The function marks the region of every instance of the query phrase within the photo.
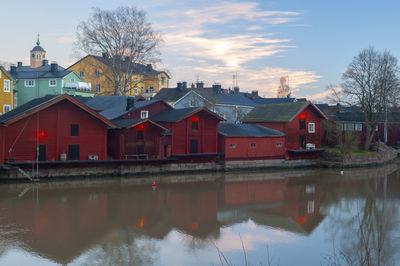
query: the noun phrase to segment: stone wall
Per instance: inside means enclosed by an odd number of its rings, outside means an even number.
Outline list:
[[[393,149],[391,150],[387,150],[380,152],[372,154],[358,155],[345,154],[341,154],[333,152],[326,152],[328,151],[323,152],[319,161],[318,162],[318,166],[329,167],[360,167],[370,165],[376,165],[385,163],[393,160],[398,157],[398,152]]]

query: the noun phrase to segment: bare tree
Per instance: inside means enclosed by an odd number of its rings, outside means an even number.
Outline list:
[[[159,49],[159,45],[161,41],[161,36],[153,30],[151,25],[146,18],[145,12],[138,10],[134,7],[120,7],[114,10],[102,10],[96,7],[91,17],[86,21],[81,22],[78,27],[76,46],[79,50],[91,55],[103,55],[109,68],[100,68],[99,74],[105,77],[113,86],[113,91],[114,95],[121,95],[126,94],[140,83],[142,83],[143,79],[134,80],[133,76],[146,70],[142,65],[153,63],[158,61]]]
[[[397,103],[398,99],[398,94],[400,90],[398,73],[399,69],[397,65],[397,59],[386,50],[383,54],[371,47],[361,51],[358,55],[353,58],[346,71],[342,76],[343,82],[342,86],[344,99],[347,103],[358,106],[365,115],[366,133],[366,139],[364,148],[368,149],[374,135],[376,126],[381,116],[389,108]]]

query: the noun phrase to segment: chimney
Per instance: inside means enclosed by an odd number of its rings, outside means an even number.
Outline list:
[[[235,86],[237,87],[234,87],[234,94],[239,94],[239,87]]]
[[[191,84],[191,89],[194,89],[195,87],[195,86],[192,82]]]
[[[202,82],[197,82],[196,85],[197,88],[200,89],[204,88],[204,82],[200,81]]]
[[[182,84],[183,83],[179,82],[177,84],[177,89],[180,90],[182,89]]]
[[[147,64],[146,67],[146,71],[151,71],[152,69],[152,65],[151,64]]]
[[[23,63],[21,62],[17,62],[17,67],[22,67],[23,65]]]
[[[182,82],[182,87],[183,89],[187,89],[187,82],[185,81],[186,82]]]
[[[132,97],[127,97],[126,107],[126,111],[129,111],[133,106],[134,108],[135,99]]]
[[[258,91],[256,90],[252,91],[251,94],[252,98],[257,98],[258,96]]]
[[[48,60],[43,60],[43,66],[48,66]]]
[[[15,65],[11,65],[10,69],[10,73],[12,74],[16,73],[16,66]]]
[[[104,52],[102,54],[103,59],[104,58],[108,58],[108,53]]]
[[[52,62],[51,65],[51,70],[50,68],[51,72],[57,72],[58,70],[58,64],[56,62]]]
[[[215,90],[220,91],[222,87],[221,84],[218,84],[216,83],[212,85],[212,88]]]

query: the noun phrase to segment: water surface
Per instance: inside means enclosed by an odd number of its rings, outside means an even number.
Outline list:
[[[317,170],[267,171],[251,173],[208,174],[184,176],[164,176],[147,179],[129,178],[88,179],[31,184],[5,184],[0,186],[0,265],[216,265],[245,265],[356,265],[395,265],[400,259],[400,218],[399,214],[400,180],[396,164],[378,168],[345,170],[342,176],[339,170]],[[151,186],[153,179],[159,183],[156,189]]]

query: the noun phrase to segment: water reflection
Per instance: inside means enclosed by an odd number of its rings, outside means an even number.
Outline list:
[[[217,256],[212,244],[217,243],[222,249],[231,245],[241,246],[226,241],[226,229],[247,223],[251,226],[258,226],[259,241],[263,241],[265,229],[275,232],[281,237],[286,232],[311,239],[314,231],[324,222],[322,233],[331,235],[327,241],[334,243],[334,252],[324,251],[329,255],[326,261],[316,253],[317,260],[322,260],[322,264],[329,262],[337,262],[355,265],[387,265],[393,263],[399,246],[398,203],[400,183],[396,173],[382,177],[376,175],[360,178],[360,170],[349,174],[342,177],[331,171],[324,171],[301,177],[285,173],[272,176],[264,173],[242,178],[225,177],[225,181],[173,184],[162,184],[154,191],[150,185],[138,185],[114,179],[103,182],[85,182],[14,185],[0,186],[0,263],[9,250],[21,249],[60,264],[76,263],[90,265],[135,265],[168,264],[167,256],[180,256],[185,253],[208,249]],[[171,241],[178,233],[185,236],[185,250],[176,250],[174,254],[165,254],[161,241]],[[258,248],[244,239],[247,249]],[[283,259],[280,264],[286,265]],[[205,258],[204,262],[211,261]]]

